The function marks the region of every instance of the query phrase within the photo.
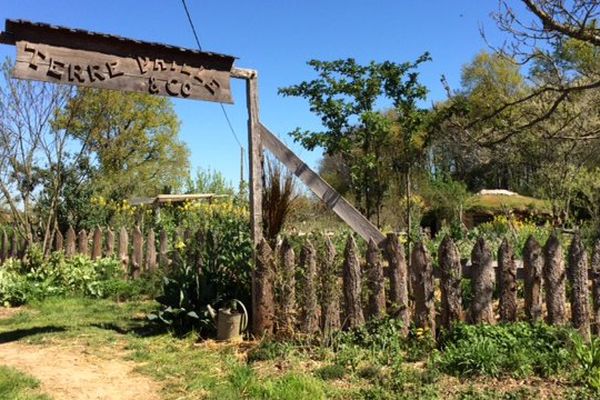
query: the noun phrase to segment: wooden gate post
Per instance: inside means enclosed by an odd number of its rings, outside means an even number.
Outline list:
[[[252,70],[233,68],[231,72],[231,77],[246,80],[246,94],[248,114],[248,143],[249,165],[249,194],[250,212],[251,234],[255,251],[263,237],[262,230],[262,205],[263,183],[263,154],[260,131],[261,132],[259,116],[258,93],[258,75],[256,71]],[[252,304],[251,309],[253,315],[260,314],[264,314],[258,308],[260,303],[256,300],[257,277],[254,270],[252,274],[251,293]],[[261,332],[257,331],[256,327],[252,326],[253,333],[258,336],[262,336],[266,332]],[[256,262],[256,253],[253,260]]]

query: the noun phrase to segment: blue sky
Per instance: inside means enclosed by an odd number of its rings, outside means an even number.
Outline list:
[[[294,144],[286,133],[297,127],[319,129],[318,120],[310,113],[303,99],[283,98],[276,93],[278,88],[313,78],[312,72],[305,62],[312,58],[328,60],[353,57],[362,62],[390,60],[398,62],[412,60],[429,50],[434,60],[420,68],[422,81],[430,90],[428,102],[443,100],[445,95],[439,78],[444,74],[453,88],[459,87],[461,66],[487,45],[479,34],[481,26],[492,43],[499,44],[502,38],[489,14],[498,8],[497,0],[389,0],[360,1],[354,0],[307,0],[231,1],[187,0],[203,49],[238,56],[235,66],[259,70],[259,83],[261,120],[312,166],[316,166],[321,154],[317,151],[311,153]],[[61,0],[0,0],[0,18],[18,18],[119,35],[136,39],[154,41],[195,48],[195,41],[180,0],[121,0],[117,1]],[[181,137],[190,147],[192,166],[219,170],[234,183],[239,179],[239,147],[229,129],[218,103],[176,100],[175,107],[181,121]],[[235,80],[233,87],[235,104],[225,106],[238,136],[245,148],[247,140],[244,83]],[[0,45],[0,58],[14,57],[14,47]],[[514,0],[515,6],[521,9],[518,1]]]

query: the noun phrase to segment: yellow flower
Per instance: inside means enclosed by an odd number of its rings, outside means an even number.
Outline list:
[[[178,250],[181,250],[185,248],[186,246],[184,242],[180,240],[181,241],[179,241],[175,244],[175,248]]]

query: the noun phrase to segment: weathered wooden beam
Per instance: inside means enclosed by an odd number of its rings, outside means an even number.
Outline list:
[[[231,70],[231,77],[234,78],[241,79],[245,79],[247,80],[255,78],[257,76],[257,72],[255,70],[238,68],[234,66]]]
[[[291,150],[263,125],[260,123],[262,144],[297,177],[320,199],[358,234],[368,242],[371,238],[377,245],[381,246],[386,237],[365,217],[357,210],[322,178],[305,163]]]
[[[249,173],[250,189],[249,193],[251,220],[251,231],[254,244],[259,244],[263,236],[262,225],[262,203],[263,181],[263,157],[261,131],[261,125],[259,121],[258,88],[258,79],[256,75],[251,79],[247,80],[247,104],[249,117],[248,122],[249,163]]]

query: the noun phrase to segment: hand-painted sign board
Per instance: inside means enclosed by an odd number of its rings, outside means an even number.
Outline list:
[[[27,22],[7,20],[4,36],[13,40],[17,48],[17,57],[13,77],[18,78],[99,88],[146,93],[156,95],[232,103],[230,76],[234,58],[227,56],[126,39],[118,37]]]

